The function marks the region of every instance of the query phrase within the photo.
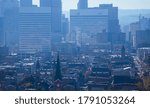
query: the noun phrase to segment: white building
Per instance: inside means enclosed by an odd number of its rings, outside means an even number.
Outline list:
[[[147,56],[150,55],[150,47],[145,47],[141,48],[138,48],[137,52],[137,56],[141,59],[143,60],[147,58],[145,57],[149,57]]]
[[[138,46],[138,44],[140,44],[144,42],[145,41],[148,43],[150,42],[147,42],[149,40],[149,36],[147,35],[150,35],[146,33],[149,33],[145,30],[150,30],[150,18],[141,17],[140,16],[139,21],[135,22],[130,24],[130,28],[129,29],[131,30],[129,30],[131,34],[130,33],[131,37],[130,35],[130,41],[133,45],[134,48],[137,48]]]
[[[46,7],[21,7],[19,11],[20,16],[19,17],[19,32],[20,36],[19,47],[21,53],[30,53],[43,52],[47,51],[46,52],[51,50],[51,9]]]

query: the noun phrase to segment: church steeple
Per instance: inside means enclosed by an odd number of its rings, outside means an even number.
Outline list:
[[[125,56],[125,46],[123,44],[121,51],[121,57],[124,58]]]
[[[40,75],[40,69],[41,67],[40,62],[41,61],[37,60],[35,65],[36,71],[36,73],[39,77]]]
[[[62,77],[60,64],[59,54],[58,52],[57,58],[56,71],[54,79],[55,81],[58,80],[62,80]]]
[[[40,68],[40,63],[38,59],[36,62],[36,70],[39,70]]]

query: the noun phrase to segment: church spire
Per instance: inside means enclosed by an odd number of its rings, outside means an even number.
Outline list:
[[[125,46],[123,44],[121,51],[121,57],[124,58],[125,56]]]
[[[56,71],[54,79],[55,81],[58,80],[62,80],[61,70],[60,63],[59,54],[58,52],[57,58]]]

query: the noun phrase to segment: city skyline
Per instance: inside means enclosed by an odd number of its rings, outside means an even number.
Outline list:
[[[150,1],[148,0],[131,0],[133,1],[129,0],[89,0],[89,7],[96,7],[100,4],[114,4],[114,6],[117,6],[121,9],[149,9],[150,7]],[[78,0],[62,0],[63,2],[62,1],[63,7],[63,11],[69,11],[71,9],[76,9],[77,7]],[[38,4],[39,3],[38,1],[40,0],[33,0],[34,5],[35,4]]]
[[[150,90],[150,15],[149,9],[141,10],[137,8],[146,8],[150,3],[146,0],[136,2],[139,0],[133,0],[129,4],[128,0],[104,0],[89,0],[89,8],[87,8],[87,0],[65,0],[41,0],[40,8],[33,4],[31,0],[0,0],[0,8],[1,12],[0,21],[0,91],[146,91]],[[125,7],[129,9],[124,10],[118,9],[118,6],[122,8]],[[130,6],[137,9],[130,10]],[[63,12],[62,11],[62,3],[64,8]],[[70,12],[64,10],[71,9]],[[65,17],[64,13],[69,13]],[[127,2],[129,6],[125,6]],[[145,2],[145,6],[141,5]]]

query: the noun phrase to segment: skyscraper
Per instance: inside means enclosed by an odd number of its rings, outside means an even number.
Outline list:
[[[2,46],[4,42],[4,34],[3,21],[3,17],[0,16],[0,46]]]
[[[51,7],[52,22],[52,28],[51,28],[53,33],[57,33],[61,32],[61,23],[62,9],[62,4],[61,0],[40,0],[40,7]]]
[[[0,18],[2,15],[2,0],[0,0]]]
[[[5,42],[6,42],[5,44],[10,48],[8,49],[13,50],[16,45],[17,47],[18,43],[18,14],[19,4],[18,0],[1,0],[0,3],[1,13],[3,17],[3,34],[5,34]]]
[[[88,0],[79,0],[78,5],[78,9],[87,9],[88,7]]]
[[[129,29],[131,30],[129,30],[131,34],[130,41],[133,45],[133,47],[137,47],[136,42],[137,44],[136,39],[137,38],[136,35],[140,33],[139,32],[137,33],[135,32],[140,31],[150,30],[150,18],[141,17],[140,15],[139,20],[140,21],[135,22],[130,24],[130,28]],[[139,37],[139,41],[141,41],[143,40],[145,38],[141,37],[141,40],[140,39]],[[140,34],[142,33],[141,31]],[[143,35],[145,34],[144,32]]]
[[[20,0],[20,6],[23,7],[32,7],[32,0]]]
[[[60,33],[61,31],[61,25],[62,11],[62,4],[61,0],[50,0],[51,2],[50,1],[51,5],[51,9],[52,21],[52,32],[55,33]]]
[[[117,7],[113,7],[113,5],[111,4],[102,4],[98,7],[83,9],[71,10],[70,13],[70,30],[73,31],[77,29],[78,29],[82,32],[84,33],[93,34],[93,33],[95,34],[100,33],[105,30],[107,32],[118,32],[120,28],[119,24],[118,15],[118,9]]]
[[[40,0],[40,7],[50,7],[51,5],[51,0]]]
[[[150,47],[150,40],[149,42],[150,38],[150,30],[138,30],[137,29],[136,34],[134,38],[134,48],[148,47]]]
[[[62,34],[65,39],[66,36],[69,32],[69,19],[67,18],[66,17],[63,13],[62,18]]]
[[[22,7],[19,12],[20,16],[19,17],[20,21],[19,22],[19,33],[20,39],[19,48],[21,53],[28,53],[45,52],[50,52],[51,48],[51,10],[50,8],[28,7]]]

